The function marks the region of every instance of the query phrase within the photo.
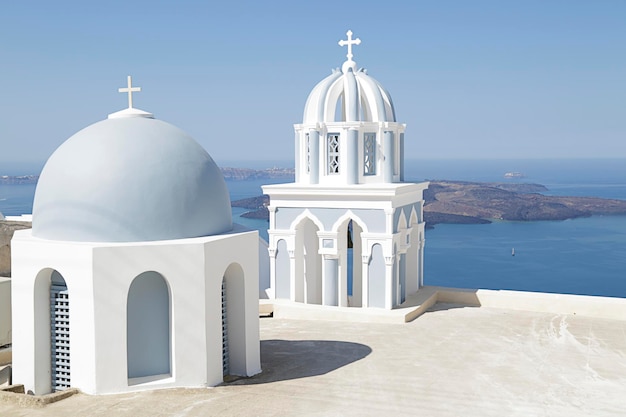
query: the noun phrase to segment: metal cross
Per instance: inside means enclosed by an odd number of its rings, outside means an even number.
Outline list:
[[[352,51],[352,45],[359,45],[361,42],[360,38],[352,39],[352,34],[353,34],[351,30],[348,30],[347,35],[348,39],[346,40],[341,40],[337,43],[341,46],[348,46],[348,53],[347,55],[348,61],[352,61],[353,56]]]
[[[132,87],[132,77],[129,75],[127,78],[127,87],[125,88],[120,88],[119,87],[118,92],[123,93],[128,93],[128,98],[129,108],[133,108],[132,97],[132,93],[135,92],[140,92],[142,88],[138,87]]]

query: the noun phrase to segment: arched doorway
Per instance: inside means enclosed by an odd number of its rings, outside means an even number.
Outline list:
[[[362,307],[362,264],[361,257],[362,253],[361,234],[363,229],[355,220],[349,219],[338,228],[338,241],[340,257],[341,278],[345,277],[345,293],[346,301],[345,305],[352,307]],[[342,291],[342,297],[344,296]]]
[[[225,271],[222,282],[222,353],[223,375],[246,375],[246,349],[245,326],[245,287],[244,272],[242,268],[239,264],[233,263]]]
[[[156,376],[169,376],[171,372],[171,354],[170,293],[167,282],[161,274],[153,271],[147,271],[134,278],[129,288],[127,302],[127,370],[129,379]]]

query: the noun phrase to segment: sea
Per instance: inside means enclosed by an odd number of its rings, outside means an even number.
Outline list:
[[[499,221],[482,225],[458,225],[440,224],[425,232],[425,284],[460,288],[533,291],[604,296],[626,298],[626,216],[598,216],[560,221],[544,221],[522,222]],[[536,183],[546,186],[548,195],[587,196],[626,200],[626,159],[554,159],[468,160],[417,159],[405,161],[405,177],[406,181],[443,180]],[[13,185],[0,185],[0,212],[7,216],[31,213],[35,184]],[[226,181],[233,200],[261,195],[262,184],[285,182],[280,180],[251,180],[247,181]],[[229,161],[219,165],[250,168],[290,167],[294,163],[285,161]],[[267,240],[267,221],[239,217],[247,210],[233,207],[233,220],[256,230]],[[0,175],[38,174],[15,168],[8,172],[3,172],[0,165]],[[523,177],[504,178],[506,172],[519,172]]]

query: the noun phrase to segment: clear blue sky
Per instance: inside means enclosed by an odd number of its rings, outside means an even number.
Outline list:
[[[227,1],[217,5],[207,1],[151,1],[4,1],[0,13],[0,166],[18,162],[43,162],[65,139],[84,127],[126,106],[126,96],[117,92],[130,74],[143,91],[134,96],[134,105],[184,129],[207,149],[217,162],[236,160],[293,160],[293,124],[301,122],[304,103],[311,88],[345,60],[345,49],[336,44],[350,28],[363,42],[354,48],[354,60],[387,88],[394,100],[399,121],[407,124],[406,153],[408,158],[626,157],[626,0],[418,1]]]

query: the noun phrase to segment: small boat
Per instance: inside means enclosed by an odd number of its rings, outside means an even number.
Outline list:
[[[516,249],[512,248],[511,255],[514,256],[515,256],[515,250]]]
[[[505,179],[506,178],[524,178],[524,174],[520,172],[508,172],[504,174]]]

